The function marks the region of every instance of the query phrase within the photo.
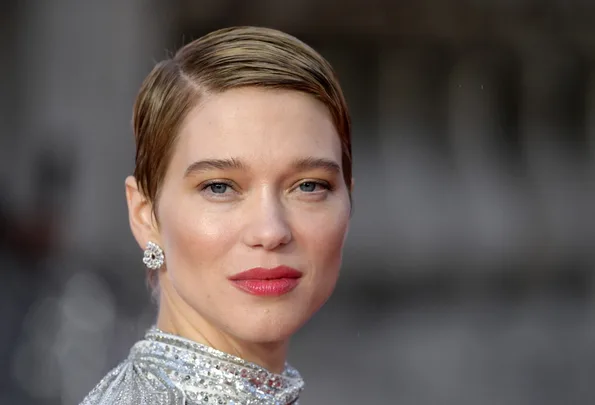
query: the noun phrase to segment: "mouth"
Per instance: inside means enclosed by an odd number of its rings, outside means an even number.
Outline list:
[[[254,268],[237,274],[228,278],[233,285],[243,291],[252,295],[261,296],[281,296],[288,293],[297,287],[302,276],[301,272],[290,267],[284,266],[281,266],[270,269],[260,268]]]

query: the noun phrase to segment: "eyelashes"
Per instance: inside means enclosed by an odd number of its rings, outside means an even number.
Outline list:
[[[308,193],[311,193],[319,191],[331,191],[331,187],[329,183],[320,181],[314,181],[306,180],[308,181],[303,181],[299,183],[297,187],[300,191]]]
[[[227,183],[229,182],[217,181],[213,181],[211,182],[207,182],[209,183],[203,185],[201,189],[203,191],[207,190],[212,193],[215,194],[224,194],[228,189],[232,188],[232,184]]]
[[[233,182],[225,180],[213,180],[202,184],[198,187],[200,192],[214,198],[229,198],[234,194],[238,194],[239,192]],[[318,180],[303,180],[292,187],[291,192],[297,191],[306,195],[318,195],[333,191],[333,187],[329,182]]]
[[[202,184],[199,187],[199,191],[203,194],[209,197],[217,199],[226,199],[230,198],[230,190],[237,194],[237,190],[234,190],[234,186],[231,182],[227,181],[219,180],[213,180]]]

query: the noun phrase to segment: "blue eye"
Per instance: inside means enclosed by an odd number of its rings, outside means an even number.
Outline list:
[[[223,180],[211,180],[200,185],[199,191],[203,196],[209,200],[214,201],[230,201],[238,196],[237,190],[235,186],[231,181]]]
[[[212,183],[208,185],[207,184],[206,188],[210,189],[211,192],[215,194],[224,194],[227,190],[229,186],[230,185],[228,185],[224,183]]]
[[[306,192],[312,192],[316,190],[316,188],[317,184],[313,182],[304,182],[299,185],[300,190]]]
[[[306,182],[302,182],[299,186],[300,191],[307,193],[311,193],[322,190],[329,190],[330,188],[327,184],[319,182],[313,181],[304,181]]]

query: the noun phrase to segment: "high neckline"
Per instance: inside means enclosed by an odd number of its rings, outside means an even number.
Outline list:
[[[303,389],[304,383],[298,371],[286,363],[284,371],[280,374],[273,373],[258,365],[200,343],[152,327],[147,332],[144,339],[135,344],[130,353],[132,361],[145,363],[152,369],[160,373],[164,372],[175,386],[182,391],[185,396],[198,403],[229,404],[272,404],[277,405],[296,404],[300,393]],[[160,379],[154,372],[152,378]]]

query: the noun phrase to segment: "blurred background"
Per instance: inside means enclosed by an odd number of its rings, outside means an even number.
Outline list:
[[[355,209],[340,284],[327,306],[295,337],[290,360],[307,380],[303,404],[401,404],[513,405],[586,404],[595,401],[595,282],[595,216],[595,3],[583,0],[423,0],[413,1],[359,0],[192,0],[3,1],[0,6],[0,220],[0,404],[37,405],[77,404],[107,371],[123,359],[132,343],[152,324],[156,312],[145,283],[141,254],[129,231],[123,181],[133,170],[134,146],[130,123],[132,103],[142,80],[156,62],[185,43],[219,27],[243,24],[271,26],[294,34],[319,50],[337,69],[350,105],[354,124]]]

